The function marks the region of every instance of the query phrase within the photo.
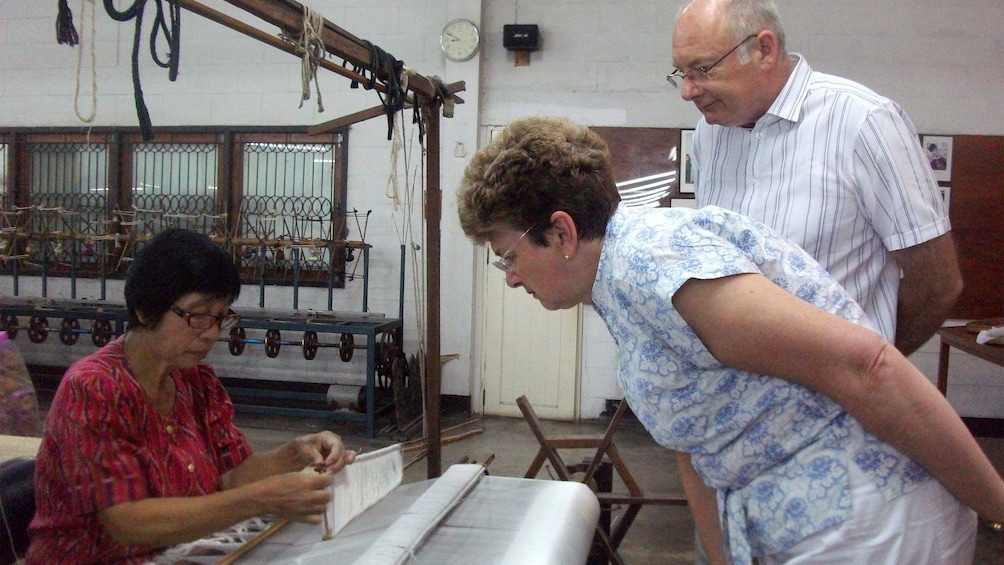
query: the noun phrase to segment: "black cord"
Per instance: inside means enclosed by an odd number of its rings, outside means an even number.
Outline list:
[[[171,26],[168,30],[160,0],[156,0],[158,7],[153,29],[151,33],[150,48],[152,58],[158,66],[169,69],[169,80],[173,82],[177,79],[180,57],[180,17],[181,11],[180,4],[169,0]],[[168,61],[161,61],[156,49],[158,33],[163,33],[168,46]]]
[[[67,44],[71,46],[76,46],[79,42],[78,34],[73,24],[72,13],[68,5],[67,0],[59,0],[58,7],[58,13],[56,23],[56,32],[58,44]]]
[[[403,62],[386,52],[382,48],[364,40],[370,51],[370,65],[372,69],[371,84],[377,76],[377,72],[384,66],[387,70],[387,77],[385,81],[386,91],[386,98],[378,92],[379,97],[384,106],[388,122],[388,131],[387,140],[389,141],[393,138],[394,115],[404,108],[406,95],[401,86],[400,79],[400,73],[403,68]]]
[[[157,65],[169,69],[169,79],[174,82],[177,77],[180,52],[180,5],[173,0],[166,0],[170,8],[171,27],[169,31],[165,20],[162,0],[155,0],[157,12],[150,40],[150,48],[152,57]],[[142,17],[148,0],[135,0],[130,7],[122,11],[116,9],[112,0],[104,0],[105,11],[116,21],[123,22],[135,19],[135,29],[132,56],[132,74],[136,107],[141,131],[144,141],[151,141],[154,137],[150,117],[143,96],[139,72],[139,53],[142,36]],[[168,45],[167,61],[162,61],[156,51],[157,38],[162,32]]]

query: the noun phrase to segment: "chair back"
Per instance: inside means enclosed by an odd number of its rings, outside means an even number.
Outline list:
[[[20,457],[0,463],[0,565],[9,565],[14,563],[26,553],[29,544],[28,527],[35,513],[34,483],[35,457]]]

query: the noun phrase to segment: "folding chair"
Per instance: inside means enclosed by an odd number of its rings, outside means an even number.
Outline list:
[[[629,493],[596,492],[601,507],[608,511],[613,504],[626,504],[627,508],[623,515],[611,526],[609,534],[601,526],[597,526],[597,537],[607,556],[613,563],[623,563],[616,551],[641,508],[644,504],[687,506],[684,494],[645,494],[629,470],[614,442],[614,434],[629,408],[626,401],[621,401],[603,435],[579,435],[548,438],[543,434],[539,419],[526,396],[520,396],[516,402],[541,447],[525,475],[526,478],[536,478],[545,461],[549,461],[558,479],[565,481],[574,480],[569,466],[565,464],[557,449],[596,449],[594,456],[579,481],[587,484],[594,478],[604,459],[608,459],[627,488]]]

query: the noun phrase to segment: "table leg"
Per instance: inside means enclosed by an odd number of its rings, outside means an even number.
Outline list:
[[[937,388],[943,395],[947,397],[948,368],[950,351],[950,347],[943,337],[940,341],[939,361],[938,368]]]

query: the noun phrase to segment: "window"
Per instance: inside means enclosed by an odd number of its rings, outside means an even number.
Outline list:
[[[160,131],[153,142],[144,142],[137,133],[112,131],[92,132],[86,136],[74,133],[1,132],[0,203],[0,274],[40,274],[80,276],[122,276],[132,256],[147,238],[169,227],[178,226],[206,233],[234,252],[247,282],[290,283],[344,287],[346,254],[352,247],[345,241],[346,151],[347,131],[311,136],[297,132],[224,131]]]

